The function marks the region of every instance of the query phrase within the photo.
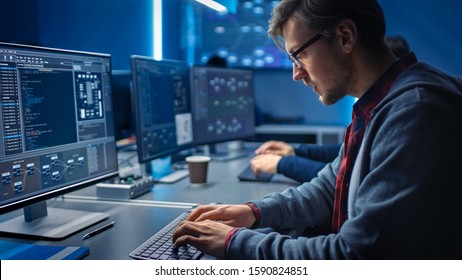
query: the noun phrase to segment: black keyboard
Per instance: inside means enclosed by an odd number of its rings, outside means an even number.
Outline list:
[[[252,181],[265,182],[269,182],[273,176],[273,174],[269,173],[264,173],[260,172],[257,177],[253,172],[249,164],[238,176],[238,179],[241,181]]]
[[[178,248],[174,248],[172,241],[172,234],[177,225],[186,218],[189,212],[183,213],[172,221],[166,226],[151,237],[145,242],[128,255],[131,257],[137,259],[142,259],[147,260],[151,259],[168,260],[195,260],[200,258],[203,254],[196,248],[190,245],[182,246]]]

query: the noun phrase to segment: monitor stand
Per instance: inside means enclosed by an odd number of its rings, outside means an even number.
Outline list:
[[[231,142],[225,143],[220,143],[226,145],[226,148],[222,148],[220,149],[216,146],[219,144],[210,144],[205,146],[205,150],[203,155],[205,155],[210,156],[212,160],[221,161],[226,161],[235,159],[248,156],[248,152],[243,148],[243,142],[241,141],[235,141]],[[238,145],[239,147],[231,149],[230,146],[231,144]]]
[[[172,156],[167,156],[167,157],[155,159],[151,163],[146,165],[146,170],[147,174],[151,174],[154,179],[156,183],[165,183],[167,184],[174,183],[188,176],[189,176],[189,172],[187,168],[177,169],[173,168],[172,161]]]
[[[58,240],[63,239],[71,235],[103,220],[110,216],[104,213],[75,210],[47,207],[46,200],[24,208],[24,216],[20,216],[0,223],[0,234],[38,239],[43,239]]]
[[[189,176],[189,171],[186,169],[178,169],[180,170],[175,170],[170,173],[167,174],[162,177],[154,180],[159,183],[163,183],[167,184],[174,183],[184,178]]]

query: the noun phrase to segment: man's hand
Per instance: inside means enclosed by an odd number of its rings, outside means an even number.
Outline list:
[[[225,258],[225,249],[226,236],[234,228],[219,222],[208,220],[203,221],[197,222],[183,221],[175,230],[173,234],[173,241],[175,246],[178,247],[189,244],[197,248],[204,253],[220,258]]]
[[[241,205],[222,205],[201,205],[194,209],[186,219],[188,221],[192,221],[196,222],[208,220],[219,221],[224,224],[235,227],[247,227],[249,228],[255,223],[256,219],[252,210],[249,206],[243,204]]]
[[[225,257],[226,238],[230,231],[235,227],[250,227],[255,223],[256,219],[252,210],[248,205],[201,205],[192,211],[185,221],[184,221],[174,230],[173,237],[174,244],[178,247],[185,244],[189,244],[197,248],[201,251],[207,254],[222,258]]]

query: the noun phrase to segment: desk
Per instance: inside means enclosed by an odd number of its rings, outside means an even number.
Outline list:
[[[57,241],[37,241],[36,244],[47,245],[74,246],[85,246],[90,247],[90,255],[85,259],[102,259],[107,260],[116,259],[120,260],[131,259],[128,255],[133,250],[185,210],[196,204],[202,204],[214,202],[229,203],[242,203],[252,199],[258,199],[271,192],[279,192],[292,185],[289,181],[276,177],[276,181],[268,183],[248,182],[239,182],[237,176],[248,163],[251,156],[223,162],[211,161],[209,167],[208,185],[203,187],[190,187],[189,178],[183,179],[173,184],[156,184],[151,192],[131,200],[118,200],[116,201],[96,198],[96,187],[92,186],[48,201],[48,205],[53,207],[109,213],[109,219],[92,226],[63,240]],[[116,221],[115,226],[89,239],[81,240],[84,234],[105,224],[111,221]],[[22,215],[22,210],[20,210],[0,216],[0,222],[9,217]],[[35,241],[15,238],[1,238],[7,240],[32,243]]]
[[[58,208],[83,210],[108,213],[110,217],[106,220],[94,225],[63,240],[57,241],[40,241],[28,240],[17,238],[10,238],[0,237],[6,240],[56,246],[86,246],[90,248],[90,254],[84,259],[103,260],[119,260],[130,259],[129,253],[172,220],[188,208],[186,205],[182,207],[179,206],[171,207],[146,203],[135,204],[130,202],[124,203],[105,201],[97,201],[62,198],[49,200],[47,205]],[[88,239],[82,240],[84,234],[109,222],[110,221],[115,221],[115,226]],[[22,215],[22,211],[17,211],[14,213],[8,213],[8,216],[13,216]]]
[[[190,203],[203,204],[218,202],[223,203],[242,203],[252,199],[258,199],[272,192],[279,192],[290,186],[299,184],[281,175],[275,175],[273,181],[268,183],[254,182],[240,182],[236,176],[249,164],[249,161],[252,156],[250,151],[254,150],[256,146],[253,144],[248,144],[249,156],[226,161],[211,161],[209,165],[208,174],[208,184],[203,187],[192,187],[190,186],[188,177],[172,184],[155,184],[151,192],[147,193],[136,198],[135,200]],[[96,197],[96,187],[89,187],[65,196],[70,198]]]
[[[237,176],[249,162],[250,157],[236,159],[224,162],[211,161],[209,166],[208,183],[205,187],[191,187],[189,183],[189,178],[186,178],[174,184],[159,184],[155,185],[152,191],[140,197],[142,199],[151,199],[157,201],[170,201],[198,203],[202,204],[215,202],[226,203],[243,203],[249,200],[261,198],[267,194],[273,192],[279,192],[294,184],[285,179],[281,176],[275,176],[275,180],[267,183],[255,182],[239,182]]]

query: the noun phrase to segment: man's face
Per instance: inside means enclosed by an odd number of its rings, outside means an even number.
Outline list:
[[[303,80],[306,86],[313,87],[314,92],[319,95],[319,99],[323,104],[328,105],[334,104],[341,99],[348,93],[352,83],[353,71],[348,61],[348,59],[343,53],[335,37],[330,42],[327,38],[323,37],[296,55],[301,67],[299,69],[294,63],[293,68],[293,80]],[[294,16],[283,26],[283,34],[285,43],[286,51],[290,54],[297,50],[311,38],[312,38],[318,33],[302,25]]]

